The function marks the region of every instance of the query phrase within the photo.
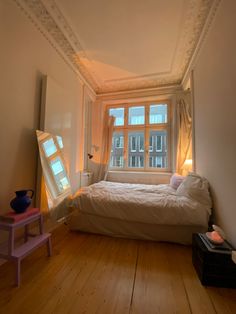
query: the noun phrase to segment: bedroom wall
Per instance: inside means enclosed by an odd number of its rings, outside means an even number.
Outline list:
[[[211,27],[194,69],[194,100],[195,122],[195,134],[196,168],[197,172],[205,176],[210,181],[214,204],[214,210],[217,222],[225,231],[230,241],[236,246],[236,196],[235,189],[236,167],[235,163],[236,149],[236,124],[235,120],[236,116],[235,94],[236,78],[236,44],[235,37],[236,21],[235,17],[236,7],[236,2],[233,0],[221,1],[213,24]]]
[[[58,123],[51,127],[48,131],[59,133],[69,132],[71,136],[70,149],[75,146],[76,150],[69,153],[70,165],[74,170],[72,174],[73,185],[79,184],[75,173],[84,168],[80,162],[82,154],[80,142],[83,133],[81,119],[82,114],[81,91],[81,84],[77,76],[56,51],[42,34],[28,18],[18,7],[14,1],[0,1],[0,37],[1,41],[0,58],[1,73],[0,78],[0,102],[1,106],[0,123],[0,140],[1,150],[0,159],[0,213],[9,210],[9,202],[15,196],[14,191],[25,188],[36,189],[37,145],[35,131],[39,126],[40,100],[42,76],[46,74],[52,78],[60,88],[70,95],[69,101],[65,103],[58,103],[51,109],[55,111]]]

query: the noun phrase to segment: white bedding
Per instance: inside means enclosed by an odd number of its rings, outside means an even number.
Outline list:
[[[73,205],[78,208],[82,214],[92,215],[133,222],[162,225],[185,225],[202,226],[207,227],[209,215],[211,210],[210,206],[205,205],[185,196],[181,196],[177,195],[176,190],[169,185],[165,184],[159,185],[146,185],[138,184],[118,183],[105,181],[101,181],[85,188],[82,191],[73,201]]]

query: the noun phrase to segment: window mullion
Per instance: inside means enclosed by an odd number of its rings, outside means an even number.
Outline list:
[[[126,104],[124,114],[124,126],[125,128],[128,127],[128,107]]]
[[[146,126],[145,129],[145,150],[144,154],[145,158],[144,169],[147,170],[149,165],[149,130]]]
[[[127,169],[128,167],[128,130],[126,129],[124,129],[124,169]]]

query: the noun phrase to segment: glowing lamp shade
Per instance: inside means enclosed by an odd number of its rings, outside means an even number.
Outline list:
[[[192,159],[186,159],[184,163],[183,167],[188,168],[192,168]]]
[[[182,167],[183,173],[183,175],[187,175],[190,170],[191,172],[192,168],[192,159],[186,159]]]

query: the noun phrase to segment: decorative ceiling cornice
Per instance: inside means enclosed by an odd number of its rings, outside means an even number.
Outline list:
[[[216,14],[221,1],[222,0],[214,0],[214,1],[210,9],[210,11],[204,24],[198,39],[195,47],[191,54],[190,58],[188,61],[183,75],[181,84],[184,85],[188,79],[191,70],[194,66],[195,64],[200,51],[206,39],[208,33],[212,24]]]
[[[52,45],[75,71],[81,75],[92,89],[98,94],[155,88],[172,85],[180,85],[194,55],[196,48],[199,50],[201,46],[200,39],[201,41],[203,29],[208,30],[221,0],[190,0],[186,9],[185,19],[183,23],[183,27],[176,52],[172,61],[172,69],[171,73],[161,74],[156,74],[117,79],[106,81],[102,81],[92,69],[91,61],[83,49],[77,37],[61,11],[56,4],[54,0],[14,0],[18,5],[34,23],[49,41]],[[87,60],[87,64],[82,63],[82,59]]]
[[[169,84],[168,86],[164,85],[166,86],[155,88],[141,89],[128,91],[124,91],[108,93],[101,94],[97,95],[96,99],[98,103],[102,102],[103,103],[107,103],[111,104],[117,102],[124,102],[130,99],[132,99],[132,101],[142,101],[139,99],[147,99],[149,98],[153,100],[157,97],[160,99],[160,97],[164,97],[167,98],[171,96],[171,97],[177,93],[183,91],[182,86],[180,85],[174,85],[170,86]]]
[[[79,46],[79,43],[73,35],[73,33],[69,25],[65,20],[56,5],[54,1],[46,0],[51,7],[58,15],[58,19],[62,23],[56,23],[55,18],[53,18],[45,4],[42,0],[14,0],[20,8],[47,39],[60,55],[73,69],[77,73],[81,74],[85,80],[89,87],[91,87],[96,93],[98,90],[98,86],[91,75],[87,70],[80,60],[77,55],[76,50]]]

